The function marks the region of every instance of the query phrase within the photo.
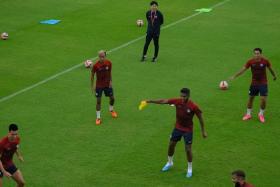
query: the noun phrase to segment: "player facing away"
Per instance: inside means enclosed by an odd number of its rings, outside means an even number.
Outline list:
[[[273,77],[273,80],[276,80],[276,76],[271,66],[270,62],[266,58],[262,56],[262,49],[260,48],[256,48],[252,51],[254,52],[254,57],[248,60],[246,64],[243,66],[241,70],[234,75],[234,76],[230,77],[230,81],[241,75],[248,69],[251,68],[252,75],[252,79],[251,84],[249,90],[249,99],[247,105],[247,113],[244,115],[243,120],[248,120],[252,118],[252,114],[251,116],[252,111],[253,103],[255,96],[261,95],[260,96],[260,110],[258,115],[260,122],[264,123],[265,122],[264,113],[266,107],[266,103],[268,92],[268,88],[266,71],[267,67],[268,69],[271,73]]]
[[[22,187],[26,184],[25,183],[23,176],[20,170],[18,169],[17,168],[13,162],[13,155],[16,154],[19,160],[22,162],[24,161],[22,156],[19,152],[19,147],[20,139],[18,135],[18,128],[16,124],[10,124],[9,127],[9,132],[7,136],[6,136],[0,140],[0,187],[4,186],[3,185],[3,176],[5,176],[9,178],[11,177],[12,179],[16,181],[18,187]]]
[[[245,177],[245,172],[241,170],[235,170],[237,171],[233,171],[232,174],[232,181],[235,185],[235,187],[254,187],[253,185],[246,182],[245,180],[246,176]]]
[[[99,60],[96,62],[92,68],[91,73],[91,88],[97,99],[96,108],[96,125],[100,125],[101,123],[101,99],[103,91],[105,95],[105,96],[110,98],[109,99],[109,110],[111,114],[112,117],[115,118],[117,117],[117,113],[115,112],[113,107],[115,99],[114,99],[112,83],[112,77],[111,73],[112,67],[112,63],[107,59],[106,58],[106,51],[102,50],[98,52],[98,54]],[[94,85],[94,78],[96,74],[96,85]]]
[[[160,28],[164,21],[163,15],[162,14],[158,9],[158,4],[156,1],[152,1],[150,4],[151,7],[149,11],[146,12],[146,18],[148,23],[146,35],[146,39],[145,43],[141,60],[143,62],[146,60],[148,48],[151,41],[152,40],[153,40],[155,49],[154,54],[154,58],[153,56],[152,62],[156,62],[158,56],[159,48],[159,44]]]
[[[202,136],[204,138],[208,137],[204,127],[204,121],[202,117],[202,113],[198,106],[194,102],[190,100],[190,90],[187,88],[182,88],[180,92],[180,98],[171,99],[149,100],[145,101],[148,103],[161,104],[168,104],[176,106],[176,120],[175,127],[172,132],[169,144],[168,153],[168,161],[161,171],[168,171],[173,165],[173,157],[175,150],[176,145],[178,141],[180,141],[183,136],[185,144],[185,149],[188,165],[186,177],[189,178],[192,176],[192,161],[193,157],[192,152],[192,148],[193,126],[193,117],[195,114],[198,118],[200,123]]]

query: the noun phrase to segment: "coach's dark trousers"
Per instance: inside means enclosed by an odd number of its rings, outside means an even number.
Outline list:
[[[146,40],[143,51],[143,56],[146,56],[149,45],[152,39],[153,39],[154,44],[155,48],[154,54],[154,58],[157,58],[159,49],[159,35],[157,34],[147,34],[146,36]]]

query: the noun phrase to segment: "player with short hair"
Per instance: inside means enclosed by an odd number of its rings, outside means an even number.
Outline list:
[[[161,104],[168,104],[176,106],[176,120],[175,127],[171,135],[168,151],[168,161],[161,171],[168,171],[173,165],[173,157],[175,150],[176,145],[178,141],[180,141],[182,137],[184,138],[186,155],[188,162],[188,167],[186,177],[190,178],[192,175],[192,149],[193,127],[193,117],[195,114],[198,118],[200,123],[202,136],[204,138],[208,137],[204,127],[204,122],[202,116],[202,112],[199,108],[194,102],[190,100],[190,90],[187,88],[182,88],[180,92],[180,98],[171,99],[149,100],[145,101],[148,103]]]
[[[262,54],[262,49],[260,48],[256,48],[252,51],[254,52],[254,57],[248,60],[246,64],[243,66],[241,70],[234,75],[234,76],[230,77],[230,81],[241,75],[248,69],[251,68],[252,76],[252,81],[249,90],[249,99],[247,105],[247,113],[244,115],[243,120],[248,120],[252,118],[251,114],[252,110],[253,103],[255,96],[261,95],[260,96],[260,111],[258,115],[260,122],[264,123],[265,122],[264,113],[266,107],[266,103],[268,92],[268,90],[266,70],[268,68],[273,77],[273,80],[276,80],[276,76],[272,68],[271,69],[271,64],[268,59],[265,58]]]
[[[112,62],[107,59],[106,58],[106,53],[104,50],[100,50],[98,53],[99,60],[96,62],[92,68],[91,73],[91,88],[97,99],[96,108],[96,117],[97,115],[96,121],[96,125],[100,125],[101,123],[101,99],[103,91],[105,95],[105,96],[110,98],[109,103],[109,110],[113,118],[117,118],[117,113],[115,112],[113,107],[115,99],[113,94],[112,79],[111,73],[112,67]],[[94,77],[96,73],[96,85],[94,85]]]
[[[158,56],[159,48],[159,44],[160,28],[164,21],[164,19],[163,15],[158,9],[158,3],[155,1],[151,1],[150,6],[150,10],[146,12],[146,18],[148,23],[146,35],[146,39],[145,43],[141,60],[143,62],[146,60],[148,48],[151,41],[152,39],[154,42],[155,49],[154,53],[154,56],[152,60],[152,62],[156,62]]]
[[[246,176],[244,171],[240,170],[235,170],[237,171],[233,171],[232,174],[232,181],[235,185],[235,187],[254,187],[253,185],[246,182],[245,180]]]
[[[22,156],[19,152],[19,147],[20,139],[18,135],[18,126],[15,124],[10,124],[9,127],[9,131],[8,135],[1,139],[0,142],[0,187],[4,186],[3,185],[3,176],[10,177],[8,178],[12,177],[16,182],[18,187],[22,187],[26,184],[25,183],[23,176],[21,172],[15,165],[13,162],[13,157],[14,153],[16,154],[19,160],[23,162],[24,161]]]

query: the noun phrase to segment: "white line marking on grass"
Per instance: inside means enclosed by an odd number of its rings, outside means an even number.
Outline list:
[[[1,103],[14,97],[18,95],[28,91],[43,84],[56,78],[67,73],[80,67],[84,64],[80,63],[78,64],[73,66],[65,70],[51,76],[45,79],[30,86],[16,92],[7,96],[3,97],[0,99],[0,103]],[[180,23],[188,20],[203,13],[204,12],[198,12],[191,15],[181,19],[162,27],[162,30],[164,30]],[[128,42],[119,46],[108,51],[108,54],[126,47],[144,38],[145,38],[146,35],[142,35],[144,36],[139,37]],[[213,9],[222,5],[230,1],[231,0],[225,0],[216,4],[211,7],[209,7]],[[91,60],[95,60],[98,58],[96,57],[92,58],[91,59]]]

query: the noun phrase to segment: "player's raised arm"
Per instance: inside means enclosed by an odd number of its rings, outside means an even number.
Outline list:
[[[245,66],[244,66],[240,69],[242,70],[240,70],[234,75],[229,78],[229,80],[232,80],[243,74],[248,68]]]
[[[205,128],[204,121],[202,115],[202,113],[200,112],[196,114],[198,118],[200,123],[201,131],[203,138],[206,138],[207,136],[207,134]]]
[[[161,99],[157,100],[146,100],[147,103],[160,104],[169,104],[168,99]]]
[[[138,108],[140,109],[138,110],[143,110],[147,105],[148,103],[159,104],[173,104],[169,102],[171,101],[167,99],[160,99],[158,100],[142,100]]]
[[[273,80],[276,80],[277,78],[275,72],[273,70],[269,65],[268,68],[273,77]]]

